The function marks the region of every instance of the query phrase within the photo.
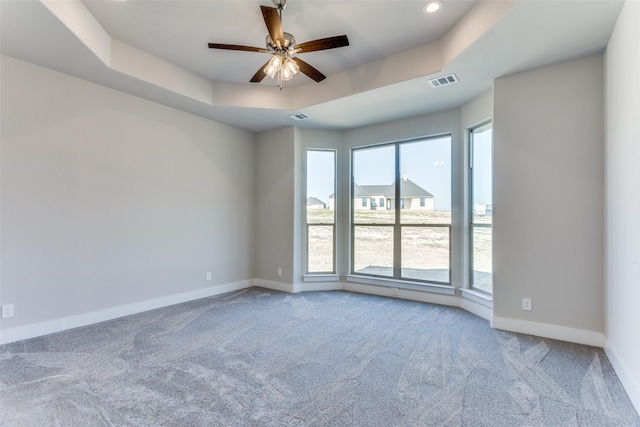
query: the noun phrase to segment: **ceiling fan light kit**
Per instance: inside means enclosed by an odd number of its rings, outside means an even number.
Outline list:
[[[289,33],[283,32],[282,25],[282,11],[286,8],[287,0],[273,0],[275,7],[260,6],[268,32],[265,41],[266,48],[261,48],[239,45],[208,43],[209,48],[216,49],[267,53],[272,55],[271,59],[261,67],[251,79],[250,82],[255,83],[261,82],[265,76],[278,79],[278,87],[282,90],[282,82],[290,80],[300,71],[318,83],[327,77],[316,69],[295,55],[317,51],[349,46],[349,42],[346,35],[330,37],[297,44],[294,36]]]

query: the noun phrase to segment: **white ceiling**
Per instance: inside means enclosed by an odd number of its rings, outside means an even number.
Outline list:
[[[258,5],[274,5],[268,0],[223,1],[109,0],[60,1],[2,0],[0,4],[0,37],[2,53],[215,120],[255,132],[291,125],[320,128],[344,129],[456,107],[491,88],[492,80],[503,75],[604,51],[623,2],[614,0],[492,1],[443,0],[444,9],[437,14],[427,16],[421,12],[426,0],[367,0],[320,1],[290,0],[283,16],[284,30],[295,35],[297,43],[345,33],[350,39],[349,47],[305,54],[304,59],[329,77],[319,84],[300,73],[280,91],[268,76],[260,85],[247,82],[268,58],[265,54],[207,49],[207,42],[235,44],[263,47],[267,31]],[[429,87],[428,79],[447,73],[456,73],[461,83],[436,89]],[[302,111],[312,118],[295,123],[287,116]]]

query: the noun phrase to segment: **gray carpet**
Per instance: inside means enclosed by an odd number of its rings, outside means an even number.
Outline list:
[[[291,294],[252,288],[0,347],[0,391],[1,425],[10,426],[131,426],[425,426],[429,425],[518,426],[640,426],[640,421],[602,349],[492,330],[487,322],[460,309],[344,292],[326,292]]]

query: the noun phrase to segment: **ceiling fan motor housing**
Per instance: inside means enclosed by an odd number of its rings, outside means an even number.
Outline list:
[[[273,0],[274,5],[280,10],[284,10],[285,9],[287,4],[287,0]]]
[[[284,45],[282,45],[282,50],[293,50],[296,43],[294,36],[289,33],[284,32]],[[277,45],[272,39],[270,35],[267,35],[265,39],[266,49],[270,52],[275,52],[278,50]]]

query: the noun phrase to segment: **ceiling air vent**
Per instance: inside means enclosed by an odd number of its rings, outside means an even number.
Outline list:
[[[450,75],[443,76],[430,80],[429,81],[432,87],[436,88],[442,86],[447,85],[458,82],[458,80],[455,74],[448,74]]]
[[[298,113],[298,114],[287,116],[297,121],[304,120],[311,118],[306,114],[302,113]]]

